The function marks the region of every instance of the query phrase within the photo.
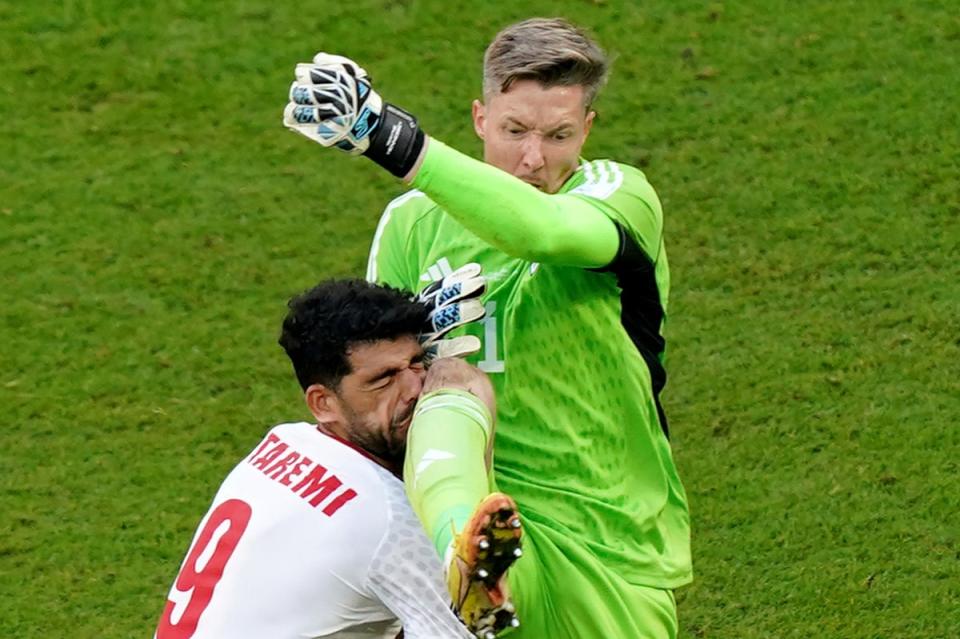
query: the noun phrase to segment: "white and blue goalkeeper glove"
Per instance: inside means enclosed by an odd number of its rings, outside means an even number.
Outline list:
[[[486,280],[480,275],[481,269],[480,264],[470,263],[447,276],[430,284],[419,293],[415,299],[430,309],[427,326],[419,338],[426,354],[427,365],[435,359],[446,357],[463,357],[480,352],[481,346],[479,338],[469,335],[447,339],[446,334],[457,328],[482,319],[485,314],[484,306],[480,299],[486,289]]]
[[[364,69],[348,58],[321,52],[315,56],[312,63],[297,63],[295,70],[296,79],[290,87],[288,104],[285,108],[283,122],[285,126],[326,147],[334,146],[353,155],[365,155],[398,177],[406,176],[415,164],[423,147],[425,138],[414,116],[393,105],[385,103],[372,87],[369,77]]]

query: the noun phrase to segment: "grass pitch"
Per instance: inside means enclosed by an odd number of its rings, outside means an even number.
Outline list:
[[[335,156],[282,129],[280,119],[294,64],[323,49],[349,54],[366,65],[384,96],[417,114],[427,131],[465,151],[479,152],[468,122],[485,44],[501,25],[531,15],[563,15],[591,29],[617,59],[586,154],[642,166],[663,198],[674,284],[669,326],[667,408],[693,514],[696,582],[678,593],[683,637],[950,638],[960,636],[960,429],[960,197],[956,178],[960,159],[960,16],[948,2],[618,2],[611,0],[446,5],[403,0],[297,5],[252,0],[221,5],[191,0],[150,4],[69,0],[58,3],[0,2],[0,392],[5,418],[1,434],[0,637],[149,637],[195,526],[227,469],[274,423],[307,416],[276,338],[286,299],[324,276],[359,274],[380,210],[403,187],[363,162]]]

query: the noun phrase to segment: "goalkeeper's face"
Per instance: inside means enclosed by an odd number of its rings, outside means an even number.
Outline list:
[[[311,401],[309,388],[307,401],[321,425],[338,436],[351,442],[382,460],[394,464],[402,463],[405,448],[406,436],[425,375],[423,350],[415,336],[406,336],[393,340],[381,340],[354,345],[348,352],[348,358],[352,371],[342,378],[336,390],[323,389],[325,396]]]
[[[472,107],[475,130],[484,143],[484,160],[547,193],[556,193],[578,166],[580,153],[590,131],[595,114],[584,107],[584,91],[582,86],[556,86],[548,88],[533,80],[521,80],[513,83],[507,92],[487,97],[486,103],[475,101]]]

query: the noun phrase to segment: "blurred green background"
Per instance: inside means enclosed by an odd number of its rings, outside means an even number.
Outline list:
[[[480,148],[469,124],[469,102],[478,95],[482,51],[499,27],[532,15],[562,15],[589,29],[617,60],[586,153],[641,166],[663,198],[673,279],[666,400],[676,455],[692,504],[696,582],[678,593],[683,637],[951,638],[960,636],[960,185],[960,12],[955,2],[618,2],[613,0],[458,3],[394,0],[304,3],[178,0],[157,3],[0,1],[0,400],[4,419],[0,435],[0,637],[150,637],[190,537],[224,475],[274,423],[308,416],[276,338],[287,298],[326,276],[360,275],[379,212],[404,187],[362,160],[349,161],[289,133],[279,123],[294,65],[321,49],[353,56],[369,70],[384,97],[414,112],[429,133],[475,155]]]

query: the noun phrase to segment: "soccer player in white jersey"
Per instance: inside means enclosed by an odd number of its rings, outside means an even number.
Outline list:
[[[407,431],[425,379],[424,352],[418,338],[430,309],[399,291],[358,280],[326,281],[291,301],[280,340],[290,359],[315,421],[276,425],[226,477],[198,528],[164,607],[154,639],[216,639],[395,638],[402,627],[405,639],[471,638],[451,610],[440,561],[407,501],[400,475]],[[492,390],[483,401],[492,402]]]

